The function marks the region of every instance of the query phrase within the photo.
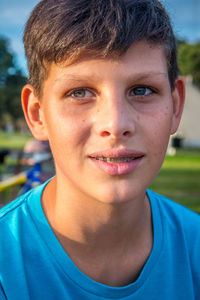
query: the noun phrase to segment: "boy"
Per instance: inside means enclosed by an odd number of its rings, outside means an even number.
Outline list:
[[[162,165],[170,135],[176,132],[181,117],[184,101],[184,83],[178,76],[175,39],[168,17],[159,0],[43,0],[36,7],[28,21],[25,30],[24,41],[29,67],[29,84],[24,87],[22,93],[22,104],[27,122],[35,138],[39,140],[49,140],[55,163],[56,176],[43,185],[34,189],[9,205],[1,211],[0,274],[1,299],[146,299],[150,300],[154,299],[200,299],[200,276],[199,271],[200,249],[200,219],[197,214],[147,189]]]

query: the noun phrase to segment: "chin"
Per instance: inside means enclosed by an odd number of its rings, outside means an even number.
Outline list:
[[[133,187],[125,188],[126,187],[122,188],[118,188],[112,189],[114,188],[109,188],[106,190],[101,189],[101,190],[100,194],[95,197],[99,202],[112,205],[118,205],[122,204],[129,203],[135,199],[139,197],[144,194],[136,188],[134,190]]]

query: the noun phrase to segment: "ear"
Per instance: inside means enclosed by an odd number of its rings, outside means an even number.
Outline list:
[[[178,77],[178,78],[175,83],[175,87],[172,93],[173,105],[173,116],[172,121],[171,134],[173,134],[177,131],[181,118],[184,106],[185,98],[185,85],[184,81],[182,77]]]
[[[45,123],[44,121],[42,112],[40,99],[39,99],[33,86],[32,86],[28,84],[24,86],[22,90],[21,97],[22,106],[24,113],[26,121],[34,137],[39,140],[46,140],[48,139],[47,134],[45,128]]]

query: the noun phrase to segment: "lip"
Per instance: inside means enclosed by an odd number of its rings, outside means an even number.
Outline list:
[[[106,150],[95,152],[89,155],[89,158],[95,165],[97,167],[102,171],[110,175],[122,175],[130,173],[136,169],[142,160],[145,155],[143,152],[130,149],[108,149],[110,150]],[[134,158],[134,160],[125,162],[108,162],[96,159],[100,157],[107,158]]]

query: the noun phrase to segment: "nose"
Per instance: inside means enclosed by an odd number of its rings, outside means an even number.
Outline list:
[[[123,96],[119,97],[119,95],[111,96],[105,98],[101,103],[96,114],[96,119],[95,123],[97,132],[99,136],[103,137],[107,137],[111,138],[115,140],[124,139],[133,136],[135,132],[135,123],[133,111],[130,105],[127,101]]]

